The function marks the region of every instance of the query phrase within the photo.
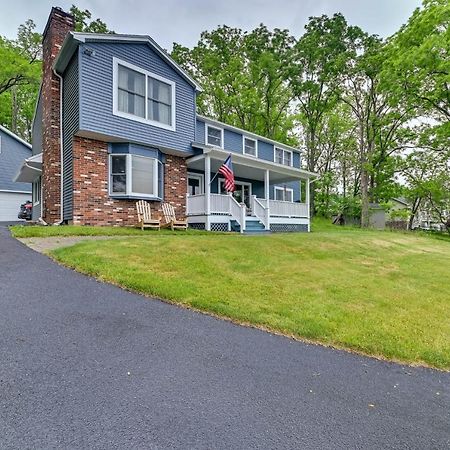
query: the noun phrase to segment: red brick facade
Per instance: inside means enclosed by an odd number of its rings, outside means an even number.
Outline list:
[[[84,225],[135,225],[137,221],[135,204],[136,200],[116,199],[110,198],[108,194],[108,146],[105,142],[74,136],[73,141],[73,224]],[[164,201],[174,205],[178,216],[184,217],[186,205],[187,177],[187,168],[185,159],[177,156],[166,155],[166,160],[164,166]],[[155,219],[162,216],[161,202],[150,202]]]
[[[42,170],[42,178],[43,200],[42,217],[48,223],[55,223],[61,221],[61,178],[60,105],[60,79],[53,73],[52,65],[68,32],[74,29],[74,20],[72,16],[56,8],[52,9],[43,37],[43,79],[41,91],[41,98],[43,111],[42,124],[43,135],[42,140],[43,161]]]

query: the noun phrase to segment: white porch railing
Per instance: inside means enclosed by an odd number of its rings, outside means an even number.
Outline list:
[[[210,208],[211,212],[217,214],[221,213],[226,214],[230,214],[229,197],[228,195],[216,194],[210,194]]]
[[[267,231],[270,227],[270,221],[269,210],[266,205],[263,205],[261,201],[257,198],[254,194],[251,198],[251,208],[252,212],[263,224]]]
[[[205,214],[205,194],[199,194],[195,195],[187,195],[187,203],[186,207],[187,215],[201,215]]]
[[[238,203],[232,195],[214,194],[210,194],[210,214],[222,214],[231,216],[240,226],[241,232],[245,231],[246,208],[245,204]],[[206,194],[198,194],[196,195],[187,195],[186,212],[188,216],[202,215],[206,215]]]
[[[252,195],[251,200],[251,211],[264,225],[266,229],[270,229],[271,217],[302,218],[308,218],[308,207],[306,203],[297,203],[285,201],[273,200],[259,199]],[[210,194],[210,214],[221,214],[230,216],[239,223],[242,232],[245,230],[246,211],[246,206],[237,202],[232,195],[216,194]],[[187,216],[206,215],[206,201],[205,194],[200,194],[196,195],[187,195]]]
[[[307,204],[303,203],[298,203],[286,201],[273,200],[269,200],[270,216],[283,217],[308,217],[308,209]]]
[[[230,195],[225,196],[229,198],[229,212],[234,220],[238,222],[240,226],[240,231],[241,233],[245,231],[246,221],[245,223],[246,217],[246,208],[245,204],[241,204],[236,201],[234,197],[230,193]]]

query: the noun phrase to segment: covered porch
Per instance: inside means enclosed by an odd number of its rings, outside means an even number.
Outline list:
[[[188,173],[187,216],[190,227],[215,231],[238,231],[242,232],[259,231],[310,231],[309,200],[309,190],[310,180],[316,175],[295,167],[282,165],[277,163],[232,152],[232,161],[236,184],[236,192],[232,194],[225,192],[220,174],[215,177],[218,170],[230,153],[216,148],[203,148],[203,153],[187,159]]]

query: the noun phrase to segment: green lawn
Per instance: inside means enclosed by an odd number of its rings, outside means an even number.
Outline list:
[[[50,226],[28,225],[17,225],[9,227],[13,236],[19,238],[42,237],[57,237],[80,236],[127,236],[146,235],[150,233],[159,233],[167,235],[179,234],[179,232],[174,232],[168,229],[161,229],[160,231],[148,230],[142,231],[141,229],[133,227],[119,227],[107,226],[103,227],[95,226],[65,226]],[[207,233],[196,230],[188,230],[186,234],[204,234]]]
[[[149,232],[142,238],[84,242],[71,247],[53,250],[53,257],[70,267],[145,294],[156,296],[236,320],[314,341],[400,361],[450,369],[450,242],[411,234],[369,231],[329,226],[324,221],[315,223],[315,232],[308,234],[274,234],[262,237],[220,234],[189,234],[179,238],[166,234]]]

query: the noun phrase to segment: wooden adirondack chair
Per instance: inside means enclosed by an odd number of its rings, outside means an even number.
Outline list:
[[[150,228],[160,230],[161,224],[160,219],[151,219],[151,208],[149,203],[143,200],[141,200],[136,203],[137,214],[138,216],[138,223],[136,226],[144,230],[144,228]]]
[[[165,227],[169,227],[173,230],[177,229],[178,230],[186,230],[188,225],[186,220],[180,220],[176,218],[175,210],[172,204],[167,203],[163,203],[162,206],[164,216],[166,223],[161,226]]]

